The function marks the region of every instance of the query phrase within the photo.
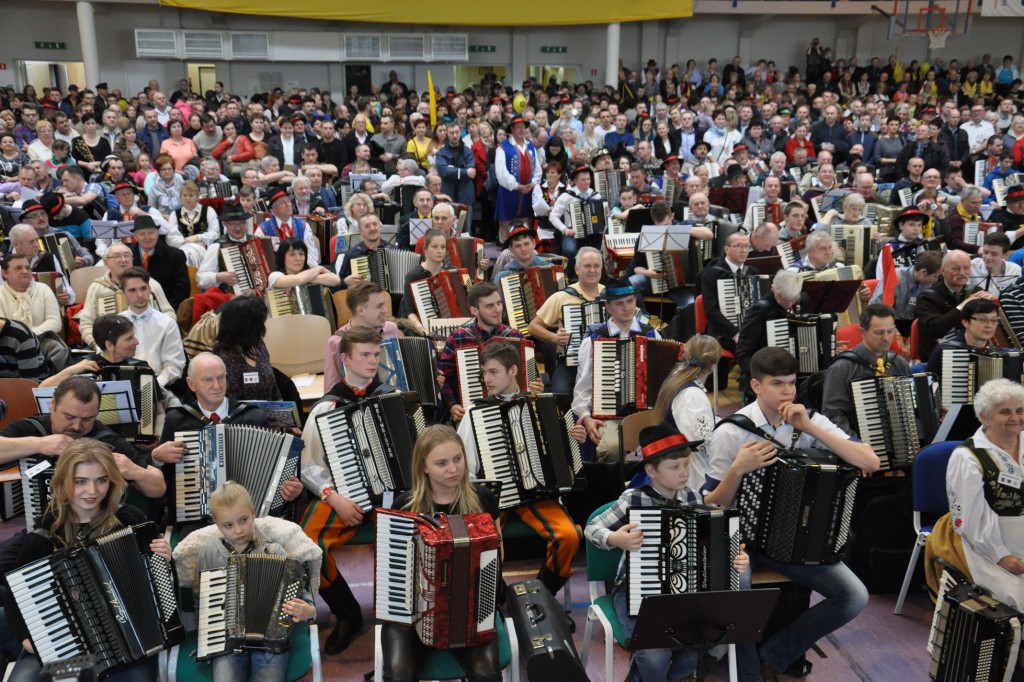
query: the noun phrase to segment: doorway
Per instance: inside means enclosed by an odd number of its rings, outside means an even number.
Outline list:
[[[212,64],[188,63],[187,68],[189,82],[191,87],[194,92],[205,98],[207,91],[214,91],[214,84],[217,80],[216,70],[216,66]]]
[[[369,95],[371,92],[371,68],[369,64],[345,64],[346,98],[355,86],[359,95]],[[337,98],[337,101],[344,101],[345,97]]]
[[[66,94],[69,85],[74,84],[83,89],[86,85],[84,67],[84,62],[50,62],[23,60],[20,64],[21,87],[32,84],[41,98],[44,87],[58,87],[62,94]]]
[[[491,82],[504,83],[506,79],[507,66],[503,65],[488,66],[468,65],[455,65],[454,83],[456,90],[460,92],[469,87]]]
[[[542,87],[546,88],[550,78],[553,76],[559,85],[563,82],[576,83],[582,82],[581,75],[581,68],[576,65],[532,65],[528,67],[528,76],[535,79]]]

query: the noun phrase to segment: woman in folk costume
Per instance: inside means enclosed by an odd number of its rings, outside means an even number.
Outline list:
[[[498,186],[495,220],[499,222],[499,242],[507,239],[508,230],[513,220],[519,218],[533,218],[531,196],[533,188],[540,180],[542,171],[534,145],[527,136],[527,122],[521,117],[516,115],[508,125],[509,137],[498,145],[495,156],[495,169]]]

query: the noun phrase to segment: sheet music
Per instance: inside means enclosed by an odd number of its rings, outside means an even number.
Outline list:
[[[137,408],[135,402],[131,381],[98,381],[97,385],[101,393],[101,407],[98,419],[101,423],[108,425],[115,424],[133,424],[139,421]],[[50,414],[52,400],[57,387],[32,388],[39,414]]]
[[[431,218],[415,218],[410,220],[409,227],[409,245],[414,247],[419,239],[423,237],[427,230],[431,229],[433,225]]]
[[[637,247],[638,251],[669,252],[689,250],[691,226],[685,225],[678,225],[660,226],[648,225],[642,227]]]
[[[385,182],[386,178],[385,174],[375,173],[371,173],[367,174],[349,174],[350,184],[353,192],[360,192],[362,182],[367,179],[376,181],[379,187]]]

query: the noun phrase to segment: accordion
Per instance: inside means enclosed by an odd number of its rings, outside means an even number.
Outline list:
[[[1024,366],[1024,352],[999,348],[981,350],[964,347],[948,347],[942,349],[941,357],[942,369],[940,390],[941,394],[941,408],[947,409],[954,404],[973,404],[975,394],[988,380],[999,378],[1005,378],[1015,383],[1021,383]]]
[[[237,193],[234,185],[229,181],[217,181],[213,182],[202,182],[199,191],[199,200],[217,198],[228,199],[234,197]]]
[[[723,315],[737,328],[741,326],[743,314],[758,300],[766,293],[770,285],[770,278],[766,275],[758,275],[754,276],[732,277],[717,280],[716,284],[719,306]]]
[[[500,539],[491,516],[485,513],[432,516],[382,508],[376,515],[375,580],[375,611],[378,619],[414,627],[422,642],[431,648],[446,649],[474,646],[491,641],[495,635],[496,599],[500,575]]]
[[[600,196],[612,201],[617,200],[620,192],[620,187],[623,182],[619,171],[614,169],[598,171],[593,171],[595,190]]]
[[[449,259],[453,267],[466,270],[471,277],[473,282],[479,282],[486,279],[486,271],[481,268],[480,263],[486,258],[484,248],[484,240],[470,237],[455,237],[448,240],[448,247]]]
[[[798,564],[828,564],[840,561],[849,536],[859,470],[836,460],[831,453],[809,450],[788,450],[780,452],[777,463],[743,475],[735,507],[740,511],[741,534],[748,548],[755,548],[773,560]]]
[[[665,176],[663,176],[662,186],[663,200],[672,206],[685,194],[683,183],[676,179]]]
[[[397,392],[368,398],[357,404],[343,406],[316,416],[316,426],[322,442],[335,490],[355,503],[366,512],[371,511],[385,491],[406,491],[412,484],[412,452],[418,434],[426,425],[421,409],[402,394]]]
[[[652,507],[634,507],[629,510],[629,523],[634,523],[643,536],[641,550],[628,553],[629,569],[629,614],[635,616],[639,613],[641,601],[648,595],[688,593],[739,589],[739,574],[733,567],[733,561],[740,551],[740,530],[739,511],[714,506],[697,504],[674,508]]]
[[[554,497],[582,488],[582,457],[579,443],[568,435],[575,419],[570,407],[570,396],[542,394],[505,401],[490,399],[477,402],[469,413],[480,459],[484,479],[502,481],[498,508],[510,509],[530,500]]]
[[[981,246],[989,233],[995,231],[1002,231],[1002,227],[999,223],[985,222],[965,222],[964,227],[964,240],[966,243]]]
[[[785,318],[766,321],[767,337],[767,346],[787,349],[799,362],[798,375],[812,374],[825,369],[832,363],[836,342],[835,319],[831,314],[808,314],[806,315],[790,315]]]
[[[479,346],[462,348],[456,350],[456,368],[460,399],[460,404],[467,408],[475,401],[484,397],[479,351],[489,343],[500,341],[510,344],[518,349],[520,354],[519,369],[519,384],[521,390],[526,391],[530,382],[539,378],[534,342],[514,337],[493,337]]]
[[[470,317],[467,288],[468,273],[463,268],[455,271],[443,270],[426,279],[412,282],[410,288],[415,308],[420,321],[424,323],[429,319]]]
[[[593,343],[593,416],[598,419],[616,419],[653,407],[662,383],[682,356],[683,345],[675,341],[638,336],[627,339],[596,338]]]
[[[110,291],[102,293],[97,299],[97,316],[116,314],[123,312],[128,309],[127,301],[123,293],[119,291]]]
[[[892,254],[895,267],[900,268],[914,265],[919,254],[926,251],[937,251],[944,254],[946,248],[944,235],[935,238],[907,244],[898,248],[893,248]]]
[[[603,200],[597,199],[573,201],[570,205],[568,226],[575,231],[577,239],[603,234],[607,228],[607,222],[608,204]]]
[[[1001,306],[997,308],[998,324],[995,335],[992,340],[995,345],[1005,348],[1010,348],[1018,350],[1024,350],[1020,340],[1009,321],[1004,310]]]
[[[288,600],[299,597],[306,582],[306,570],[300,561],[280,556],[264,554],[231,555],[228,566],[201,571],[199,578],[199,594],[197,660],[204,660],[233,651],[265,651],[280,654],[288,649],[292,618],[281,610]]]
[[[227,241],[221,242],[219,250],[225,271],[235,274],[237,278],[237,283],[233,285],[233,291],[237,296],[251,291],[264,292],[269,288],[269,276],[271,271],[265,252],[265,247],[260,239],[251,238],[245,242],[239,243]]]
[[[878,254],[877,229],[875,225],[839,224],[829,227],[835,244],[844,250],[845,255],[844,262],[851,265],[855,265],[865,268]]]
[[[368,251],[365,255],[352,258],[351,273],[361,275],[366,279],[377,284],[384,290],[396,295],[403,293],[404,281],[406,274],[419,265],[421,256],[414,252],[402,249],[382,247]]]
[[[133,422],[119,423],[119,411],[113,403],[116,398],[106,395],[101,396],[100,413],[100,420],[125,438],[138,443],[149,443],[159,435],[156,430],[157,403],[160,398],[160,389],[154,371],[147,365],[113,365],[104,367],[95,375],[98,381],[128,381],[131,385],[135,409],[132,413]]]
[[[69,284],[64,278],[62,274],[58,272],[33,272],[33,277],[36,281],[50,289],[56,297],[64,293],[67,293]]]
[[[165,469],[170,497],[175,503],[168,508],[174,523],[201,521],[210,517],[209,497],[222,484],[230,480],[241,484],[252,496],[257,516],[281,515],[286,503],[280,494],[280,485],[297,473],[304,441],[289,434],[255,426],[232,424],[211,424],[199,430],[175,433],[175,439],[185,441],[187,452],[179,463]]]
[[[782,268],[785,269],[790,267],[798,260],[806,255],[805,243],[808,234],[800,237],[786,241],[780,241],[776,247],[782,262]]]
[[[328,321],[332,330],[338,328],[331,292],[329,288],[319,284],[308,284],[293,287],[289,290],[273,288],[266,291],[266,302],[272,317],[276,317],[289,314],[314,315],[325,317]]]
[[[51,482],[56,464],[56,458],[52,458],[36,455],[18,459],[18,463],[21,479],[20,483],[27,531],[32,532],[35,528],[35,522],[40,519],[48,506],[51,495]]]
[[[171,562],[150,552],[149,544],[161,534],[155,524],[148,523],[123,529],[66,549],[7,573],[9,587],[26,621],[33,645],[44,665],[79,656],[94,655],[98,673],[132,664],[183,641],[185,634],[178,609],[176,580]]]
[[[76,269],[75,256],[69,237],[65,234],[61,233],[43,235],[39,240],[41,249],[52,254],[59,264],[61,269],[66,276],[70,277],[70,274]]]
[[[571,367],[578,367],[578,357],[580,345],[592,326],[603,324],[608,319],[604,304],[600,300],[578,304],[566,304],[562,306],[562,318],[563,326],[570,334],[570,338],[565,348],[566,366]]]
[[[750,209],[752,219],[751,224],[747,227],[751,230],[766,222],[770,222],[779,225],[783,224],[782,208],[785,206],[784,202],[774,202],[772,203],[761,203],[753,204]]]
[[[437,405],[437,369],[434,343],[427,338],[410,336],[398,338],[387,338],[382,340],[382,352],[377,375],[381,382],[390,384],[403,392],[411,392],[417,396],[422,405],[433,407]]]
[[[921,447],[921,436],[928,432],[928,427],[937,423],[937,412],[930,374],[874,377],[852,382],[851,386],[858,430],[861,440],[871,446],[881,460],[881,470],[887,470],[909,467]],[[919,431],[916,415],[921,415],[922,427]]]
[[[557,266],[537,266],[528,268],[520,273],[505,276],[498,282],[510,326],[527,336],[529,325],[540,308],[550,295],[564,288],[566,283],[564,267]]]
[[[644,253],[648,269],[665,274],[663,279],[652,278],[650,282],[653,294],[662,294],[674,289],[686,286],[686,276],[688,256],[689,251],[657,252],[649,251]]]
[[[991,682],[1008,679],[1016,667],[1021,635],[1021,613],[1001,603],[976,586],[965,583],[946,586],[949,575],[944,572],[929,638],[930,663],[929,676],[937,682],[960,682],[965,680]]]

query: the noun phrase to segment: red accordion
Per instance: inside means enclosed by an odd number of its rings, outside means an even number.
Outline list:
[[[468,304],[466,282],[469,273],[464,269],[457,270],[443,270],[428,278],[412,282],[410,286],[416,311],[421,321],[429,319],[471,317]]]
[[[451,264],[457,268],[466,268],[474,282],[484,281],[486,273],[480,266],[481,261],[485,258],[484,251],[484,240],[470,237],[456,237],[448,240],[448,251]]]
[[[248,291],[255,290],[262,293],[269,289],[269,277],[271,269],[268,265],[267,249],[271,242],[270,238],[251,238],[243,243],[239,243],[228,241],[221,242],[220,255],[223,261],[225,271],[232,272],[238,277],[238,283],[233,286],[235,295],[240,295]]]
[[[379,509],[376,518],[375,572],[376,616],[380,620],[414,626],[423,644],[438,649],[447,649],[474,646],[490,642],[495,635],[496,601],[498,582],[500,578],[500,539],[493,520],[487,512],[458,516],[433,516],[389,509]]]
[[[528,335],[528,327],[540,308],[550,295],[564,288],[565,284],[564,268],[558,264],[554,266],[536,266],[528,268],[517,274],[513,274],[502,277],[499,284],[503,301],[510,326],[518,330],[524,335]]]
[[[593,341],[593,365],[592,378],[593,398],[592,415],[599,419],[615,419],[625,417],[634,412],[652,409],[662,383],[682,356],[684,345],[675,341],[649,338],[639,336],[626,339],[598,338]]]

